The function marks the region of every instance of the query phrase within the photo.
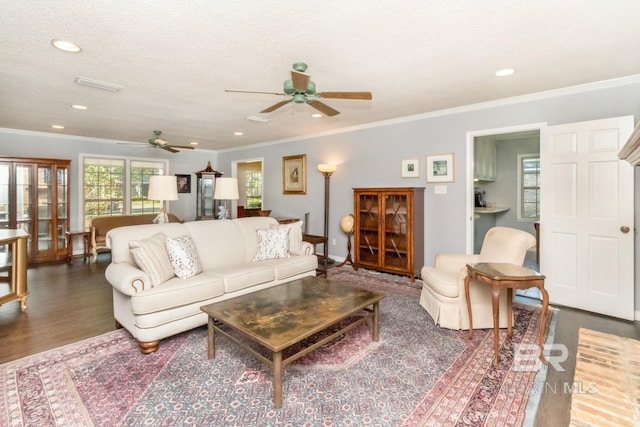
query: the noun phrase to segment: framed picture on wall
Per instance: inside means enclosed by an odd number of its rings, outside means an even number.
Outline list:
[[[402,172],[401,174],[402,178],[416,178],[420,176],[419,159],[415,158],[416,159],[408,159],[402,160]]]
[[[437,183],[454,182],[455,174],[454,153],[448,153],[446,154],[430,155],[426,156],[426,179],[427,183]]]
[[[187,174],[175,174],[175,175],[177,179],[177,192],[180,193],[191,193],[191,175]]]
[[[287,156],[283,157],[282,165],[283,183],[283,194],[299,194],[301,195],[306,194],[306,155],[295,155],[291,156]]]

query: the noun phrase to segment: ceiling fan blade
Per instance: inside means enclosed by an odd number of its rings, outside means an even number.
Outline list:
[[[159,145],[158,147],[167,151],[171,152],[172,153],[176,153],[180,151],[178,150],[177,150],[167,145]]]
[[[281,101],[271,106],[264,110],[260,111],[260,113],[269,113],[293,101],[290,98],[289,100]]]
[[[237,90],[226,90],[225,88],[225,92],[236,93],[246,93],[261,94],[280,95],[286,95],[283,93],[267,92],[261,91],[257,91]]]
[[[316,95],[323,98],[346,99],[359,100],[371,100],[372,96],[371,92],[321,92]]]
[[[334,116],[338,114],[340,114],[340,112],[325,104],[317,100],[309,99],[307,102],[307,104],[321,112],[327,116]]]
[[[306,73],[293,70],[292,72],[291,70],[292,82],[295,89],[302,92],[306,92],[308,88],[309,80],[310,82],[311,76]]]
[[[172,145],[167,146],[171,148],[187,149],[191,149],[192,150],[196,148],[193,146],[184,146]]]

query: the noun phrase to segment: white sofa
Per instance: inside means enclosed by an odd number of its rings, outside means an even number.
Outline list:
[[[114,316],[118,325],[128,330],[139,341],[142,354],[157,351],[160,340],[207,323],[207,315],[200,310],[201,306],[270,287],[289,281],[316,274],[317,259],[310,244],[301,241],[301,231],[290,233],[301,254],[282,258],[253,261],[258,248],[257,229],[280,227],[275,219],[267,217],[251,217],[231,220],[199,221],[181,223],[157,224],[128,226],[114,229],[107,234],[107,244],[112,253],[112,261],[105,273],[106,278],[113,287]],[[151,276],[139,268],[130,250],[130,242],[147,239],[160,232],[170,238],[186,235],[191,235],[203,272],[185,279],[175,277],[152,287]]]

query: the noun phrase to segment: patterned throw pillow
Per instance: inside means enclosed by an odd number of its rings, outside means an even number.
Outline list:
[[[168,256],[166,248],[166,242],[167,238],[164,233],[158,233],[146,239],[129,241],[129,245],[132,256],[140,269],[149,275],[152,287],[157,286],[174,277],[175,275]]]
[[[283,224],[273,225],[269,228],[284,228],[287,230],[289,238],[289,255],[302,255],[302,229],[303,221],[296,221],[298,222],[287,224]]]
[[[289,231],[287,227],[276,227],[278,228],[260,229],[256,229],[257,245],[257,250],[253,261],[257,261],[280,258],[286,258],[290,256],[289,251],[289,241],[288,237]]]
[[[193,241],[190,235],[183,235],[173,238],[167,238],[166,243],[166,247],[174,274],[183,280],[196,275],[202,271],[198,255]]]

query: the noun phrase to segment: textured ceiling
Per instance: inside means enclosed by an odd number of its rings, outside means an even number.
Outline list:
[[[395,1],[279,0],[275,2],[252,0],[217,1],[209,0],[96,0],[92,1],[0,0],[0,127],[59,133],[124,141],[147,142],[155,128],[163,131],[164,139],[179,146],[198,140],[200,148],[220,149],[316,133],[459,106],[632,75],[640,73],[640,2],[636,0],[542,0],[525,2],[514,0],[411,0]],[[225,89],[280,92],[294,62],[304,61],[319,91],[372,91],[373,101],[328,99],[323,101],[342,113],[334,117],[310,118],[315,109],[303,104],[290,104],[266,115],[258,112],[283,99],[278,95],[226,93]],[[114,83],[124,87],[118,94],[80,86],[73,82],[79,76]],[[51,47],[51,38],[72,41],[84,49],[75,55]],[[514,75],[498,79],[493,73],[504,67],[517,68]],[[251,115],[267,117],[269,123],[255,123],[244,118]],[[72,110],[70,104],[86,104],[87,111]],[[62,131],[51,130],[52,123],[66,126]],[[232,135],[237,130],[245,133],[240,137]]]

